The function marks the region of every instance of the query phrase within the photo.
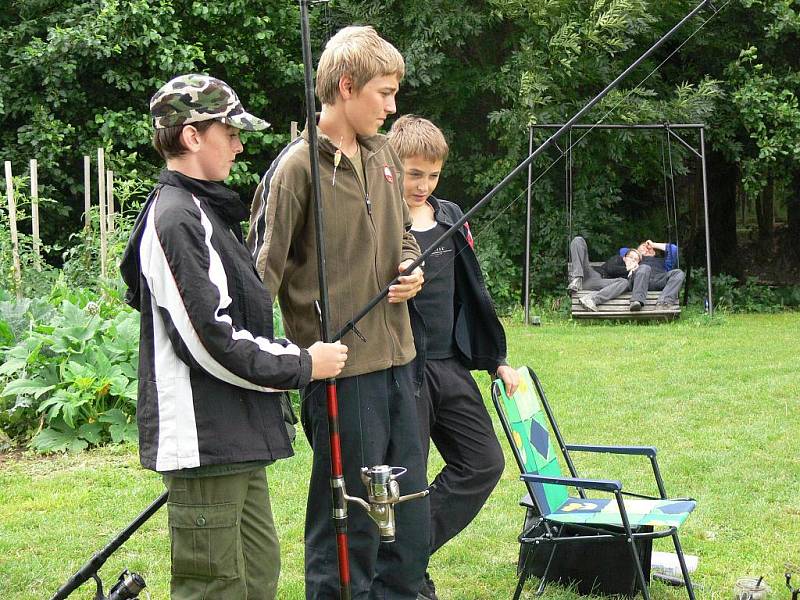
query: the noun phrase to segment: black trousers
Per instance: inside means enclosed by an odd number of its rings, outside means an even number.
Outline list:
[[[426,361],[424,379],[418,397],[419,426],[426,463],[431,439],[447,464],[430,485],[431,538],[431,554],[464,529],[477,515],[501,477],[504,467],[504,456],[480,392],[469,371],[455,358]]]
[[[427,484],[424,460],[418,433],[411,364],[366,374],[337,380],[343,470],[348,494],[366,499],[366,490],[360,478],[360,468],[364,466],[385,465],[406,467],[409,471],[398,479],[402,496],[425,489]],[[348,540],[350,560],[352,599],[415,600],[422,583],[429,556],[429,502],[427,497],[396,505],[396,542],[379,544],[378,528],[362,508],[351,503],[348,507]],[[325,382],[315,382],[303,391],[302,424],[314,451],[305,525],[305,567],[306,599],[311,600],[339,599],[338,562],[334,529],[331,517],[330,458]]]

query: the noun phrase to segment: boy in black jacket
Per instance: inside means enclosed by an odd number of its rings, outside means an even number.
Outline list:
[[[243,150],[238,131],[264,129],[268,123],[247,113],[233,90],[221,80],[205,75],[183,75],[165,84],[151,99],[150,109],[155,129],[153,144],[167,165],[136,221],[120,267],[127,287],[126,301],[141,312],[139,379],[137,412],[142,466],[161,473],[169,493],[168,519],[171,542],[171,599],[223,598],[227,600],[273,600],[276,595],[280,562],[278,541],[270,506],[265,466],[293,454],[282,419],[279,391],[304,387],[312,380],[338,376],[348,356],[345,345],[315,343],[307,350],[282,339],[273,339],[271,303],[243,243],[240,223],[249,213],[236,192],[218,183],[228,177],[236,155]]]
[[[506,364],[506,344],[505,335],[483,281],[468,223],[462,229],[433,252],[425,263],[425,285],[413,301],[411,315],[417,354],[415,366],[420,431],[426,460],[431,439],[447,464],[430,485],[431,535],[431,554],[460,532],[474,519],[503,474],[504,458],[481,394],[470,373],[470,369],[485,369],[503,380],[511,395],[520,383],[517,372]],[[389,135],[390,142],[404,163],[403,195],[412,217],[412,232],[423,252],[463,214],[456,204],[432,197],[449,149],[443,135],[432,122],[413,115],[405,115],[395,122]],[[418,596],[419,600],[436,600],[435,587],[428,575]]]

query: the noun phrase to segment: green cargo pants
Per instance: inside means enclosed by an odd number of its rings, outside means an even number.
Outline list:
[[[163,477],[169,493],[168,508],[168,520],[171,542],[171,600],[272,600],[276,597],[280,563],[280,549],[270,504],[265,468],[256,469],[229,475],[188,478],[167,475]]]

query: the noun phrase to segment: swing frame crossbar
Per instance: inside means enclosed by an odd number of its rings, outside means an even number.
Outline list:
[[[553,144],[560,155],[557,161],[564,157],[567,161],[565,172],[566,183],[565,188],[565,202],[571,214],[572,190],[572,157],[574,145],[581,142],[588,133],[580,138],[575,144],[571,143],[571,130],[630,130],[662,130],[666,132],[668,142],[674,139],[701,161],[706,261],[708,315],[713,315],[714,308],[712,283],[707,166],[705,144],[705,133],[706,125],[702,123],[653,123],[635,124],[599,123],[597,124],[572,124],[566,132],[570,141],[564,149],[558,144]],[[526,326],[530,324],[530,287],[532,196],[533,182],[532,163],[528,163],[528,172],[525,247],[524,282],[524,318]],[[529,127],[529,148],[533,147],[535,130],[560,129],[566,124],[534,124]],[[678,131],[699,131],[699,149],[687,141]],[[674,179],[672,179],[673,193],[673,210],[675,205],[674,194]],[[675,224],[677,232],[677,218]]]

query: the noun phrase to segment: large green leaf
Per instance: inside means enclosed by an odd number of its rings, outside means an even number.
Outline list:
[[[114,443],[120,443],[124,441],[138,441],[138,430],[135,423],[122,411],[118,409],[110,409],[99,417],[99,421],[110,424],[109,432]]]
[[[0,394],[0,397],[4,397],[17,395],[28,394],[32,395],[36,398],[49,391],[54,389],[55,385],[36,379],[19,379],[9,382]]]
[[[77,431],[64,428],[47,427],[37,434],[31,441],[31,445],[37,452],[44,453],[48,453],[62,451],[79,452],[85,450],[89,445],[87,441],[79,437]]]
[[[64,374],[65,383],[69,383],[81,390],[85,390],[92,389],[98,378],[96,373],[90,365],[82,364],[71,360],[65,365]]]
[[[27,364],[27,357],[20,358],[8,355],[7,355],[4,363],[0,367],[0,375],[11,375],[23,369]]]
[[[12,345],[15,341],[15,337],[10,325],[4,320],[0,320],[0,345],[4,346],[8,346]]]
[[[78,436],[86,440],[93,445],[99,445],[102,441],[103,426],[97,422],[85,423],[78,428]]]

